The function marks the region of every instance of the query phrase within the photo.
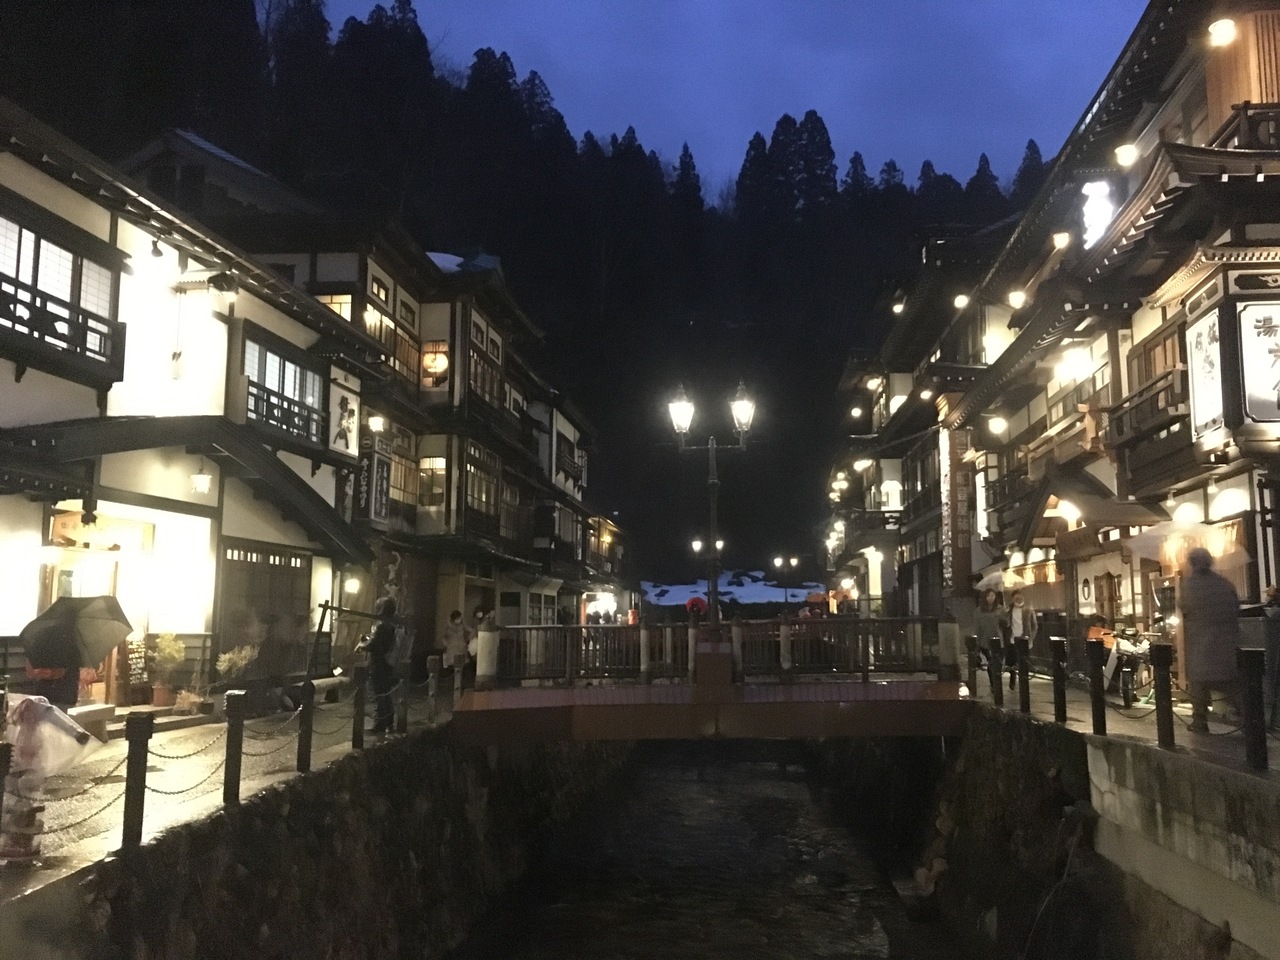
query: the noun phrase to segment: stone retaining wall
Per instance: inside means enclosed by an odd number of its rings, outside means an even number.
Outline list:
[[[84,881],[69,910],[84,909],[73,925],[67,917],[26,926],[21,955],[28,958],[85,956],[139,960],[262,958],[337,960],[438,957],[461,940],[492,899],[523,872],[527,840],[541,826],[567,817],[619,767],[628,750],[622,745],[545,745],[519,752],[480,751],[456,746],[444,734],[419,734],[349,755],[325,768],[287,782],[206,819],[174,828],[128,857],[106,860]]]
[[[946,742],[901,740],[827,741],[819,751],[836,807],[874,843],[888,870],[903,876],[922,908],[942,913],[968,956],[979,958],[1061,958],[1065,960],[1255,960],[1264,955],[1234,937],[1230,927],[1209,910],[1200,912],[1163,894],[1165,875],[1201,869],[1194,863],[1163,864],[1164,876],[1145,876],[1129,864],[1118,867],[1113,822],[1099,818],[1090,801],[1099,788],[1090,766],[1100,748],[1085,735],[1010,712],[984,708],[974,712],[964,738]],[[1219,778],[1222,772],[1185,758],[1169,757],[1180,762],[1179,777],[1159,779],[1160,789],[1192,795],[1190,784]],[[1126,752],[1126,771],[1143,769],[1161,760],[1155,748],[1118,743],[1107,749]],[[1140,777],[1127,783],[1138,795],[1157,786]],[[916,851],[910,860],[895,859],[895,851]],[[1136,759],[1131,751],[1157,753]]]

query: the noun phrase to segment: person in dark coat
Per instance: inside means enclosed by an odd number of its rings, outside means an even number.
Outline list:
[[[1186,655],[1185,672],[1193,709],[1191,731],[1201,733],[1208,733],[1207,720],[1211,696],[1214,691],[1224,694],[1229,702],[1234,702],[1238,689],[1238,676],[1235,651],[1241,640],[1238,621],[1239,599],[1235,589],[1229,581],[1212,570],[1213,557],[1205,548],[1195,548],[1188,553],[1189,574],[1183,579],[1181,590],[1181,606]]]
[[[394,621],[397,607],[393,598],[386,597],[377,601],[374,609],[379,622],[364,646],[368,653],[370,686],[375,700],[375,723],[369,732],[376,734],[388,733],[392,728],[394,716],[392,693],[395,683],[395,670],[392,660],[396,644],[396,627]]]
[[[1003,662],[1004,632],[1002,620],[1003,610],[996,591],[989,589],[983,593],[975,613],[975,633],[978,639],[979,650],[982,660],[989,664],[993,662],[999,664]]]

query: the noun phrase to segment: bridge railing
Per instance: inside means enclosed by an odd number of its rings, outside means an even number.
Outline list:
[[[740,673],[748,677],[782,676],[785,672],[808,675],[936,672],[938,661],[938,622],[930,618],[870,618],[842,616],[816,619],[734,621],[721,627],[721,640],[736,638],[740,653]],[[647,626],[624,625],[510,626],[499,628],[497,682],[510,684],[528,681],[573,683],[585,680],[641,680],[643,662],[648,668],[648,679],[688,680],[689,673],[690,628],[684,624]],[[706,639],[707,627],[696,628],[695,639]],[[641,637],[647,638],[647,657],[641,658]]]

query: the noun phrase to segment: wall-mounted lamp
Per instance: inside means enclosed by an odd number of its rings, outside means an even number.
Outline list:
[[[1008,423],[1005,418],[998,416],[993,416],[988,421],[988,426],[992,433],[997,434],[1002,434],[1006,432],[1008,428]]]
[[[343,591],[347,594],[351,595],[359,592],[361,588],[361,581],[359,577],[354,575],[348,575],[343,582]]]
[[[372,414],[367,418],[367,425],[369,430],[374,433],[381,433],[385,431],[386,427],[386,419],[382,415]]]
[[[1166,510],[1172,512],[1176,506],[1176,502],[1174,498],[1174,493],[1171,488],[1164,502],[1164,506]]]
[[[1071,242],[1071,234],[1065,231],[1053,233],[1053,245],[1056,250],[1062,250],[1068,247]]]
[[[894,303],[891,308],[893,313],[896,315],[903,313],[905,306],[904,302],[899,301]]]
[[[934,394],[934,390],[930,387],[924,387],[919,392],[919,397],[923,400],[927,401],[933,398]]]
[[[190,475],[191,489],[193,493],[200,495],[207,495],[211,489],[212,476],[206,471],[203,459],[201,457],[199,468],[197,472]]]
[[[1208,28],[1209,41],[1210,47],[1225,47],[1234,42],[1238,35],[1238,31],[1234,20],[1227,18],[1222,18],[1211,23]]]
[[[861,406],[853,406],[850,411],[850,415],[855,418],[861,418],[864,412]]]
[[[153,258],[160,258],[164,255],[157,239],[152,239],[151,254]]]
[[[963,310],[970,304],[970,297],[965,294],[959,294],[954,299],[953,303],[956,309]]]
[[[1219,492],[1219,488],[1216,482],[1216,478],[1211,478],[1206,491],[1208,495],[1213,496]]]
[[[1027,296],[1024,290],[1016,289],[1009,292],[1007,296],[1007,300],[1011,308],[1015,310],[1019,310],[1023,308],[1027,301]]]
[[[224,271],[213,275],[207,280],[210,288],[224,294],[229,300],[234,300],[238,294],[239,284],[232,273]]]

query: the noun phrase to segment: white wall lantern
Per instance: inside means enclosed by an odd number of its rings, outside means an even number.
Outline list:
[[[1211,23],[1208,28],[1209,43],[1211,47],[1226,47],[1235,41],[1238,35],[1238,31],[1235,21],[1229,18],[1221,18]]]
[[[1115,148],[1114,153],[1117,164],[1123,168],[1128,168],[1133,166],[1138,160],[1140,156],[1140,151],[1136,144],[1130,143],[1125,143]]]
[[[192,492],[198,495],[209,495],[211,488],[212,476],[206,471],[203,459],[201,458],[198,471],[190,476],[191,486]]]

